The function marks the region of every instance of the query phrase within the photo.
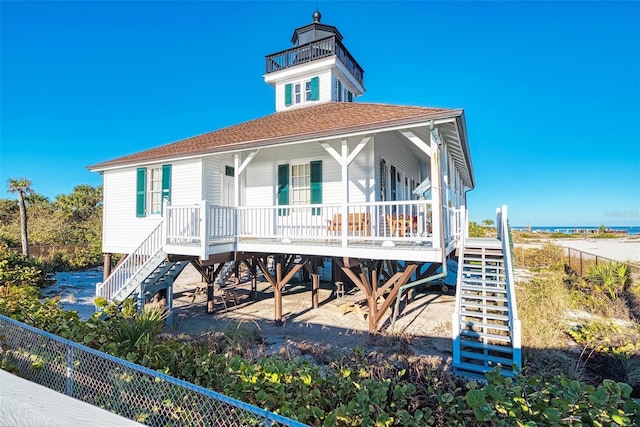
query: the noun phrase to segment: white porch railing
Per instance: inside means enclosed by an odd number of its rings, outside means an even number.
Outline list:
[[[319,240],[326,241],[407,241],[416,241],[423,242],[432,240],[432,216],[431,201],[413,201],[373,202],[347,205],[346,215],[343,215],[344,206],[337,204],[305,205],[288,205],[261,207],[239,207],[239,238]]]
[[[509,311],[509,323],[511,330],[513,357],[513,362],[519,367],[521,367],[521,323],[518,316],[517,306],[516,302],[515,285],[513,272],[512,255],[510,241],[510,233],[508,223],[507,206],[503,205],[501,208],[497,209],[497,238],[501,241],[504,260],[504,265]]]
[[[210,205],[206,200],[197,205],[177,206],[165,205],[165,244],[175,246],[189,246],[200,247],[205,246],[213,242],[234,241],[237,235],[236,218],[236,207]]]
[[[464,226],[460,209],[447,208],[443,215],[433,209],[432,200],[406,200],[347,204],[346,208],[341,204],[286,205],[257,207],[234,207],[210,205],[207,201],[188,206],[165,206],[165,243],[173,250],[179,247],[189,248],[184,254],[197,254],[204,257],[211,253],[211,246],[222,243],[248,242],[261,239],[304,242],[320,241],[345,247],[353,244],[394,242],[399,243],[419,243],[421,247],[439,249],[441,244],[438,227],[441,220],[446,223],[445,240],[446,244],[461,239]]]
[[[131,280],[138,272],[144,268],[146,262],[152,257],[162,250],[163,245],[162,232],[162,222],[160,222],[137,248],[125,258],[125,260],[116,267],[106,281],[96,284],[96,295],[104,298],[111,301],[119,292],[126,287]]]

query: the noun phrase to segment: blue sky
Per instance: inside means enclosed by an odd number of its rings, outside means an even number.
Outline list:
[[[512,225],[640,225],[640,2],[344,2],[318,1],[323,23],[338,26],[346,46],[364,69],[367,93],[357,101],[464,109],[477,188],[467,194],[471,220],[493,219],[496,206],[508,204]],[[276,2],[18,2],[0,2],[1,75],[0,197],[8,197],[5,184],[10,176],[31,178],[34,190],[51,198],[70,191],[77,184],[101,184],[100,175],[88,172],[85,166],[274,113],[274,90],[263,82],[264,56],[288,48],[294,28],[310,23],[316,1]]]

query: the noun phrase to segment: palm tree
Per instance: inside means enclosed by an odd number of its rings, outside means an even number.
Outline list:
[[[32,193],[33,191],[31,187],[32,183],[29,179],[23,178],[10,178],[8,181],[8,193],[17,193],[18,195],[21,225],[21,235],[22,251],[25,256],[29,257],[29,246],[27,228],[27,215],[24,196]]]

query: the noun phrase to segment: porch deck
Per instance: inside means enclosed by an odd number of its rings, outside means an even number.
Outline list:
[[[165,206],[164,251],[170,254],[197,256],[206,260],[212,255],[229,252],[295,253],[316,256],[404,260],[409,261],[442,262],[444,246],[445,257],[455,248],[460,238],[462,226],[461,210],[448,208],[443,216],[441,210],[432,210],[432,202],[427,200],[402,201],[339,205],[335,204],[295,205],[260,207],[240,207],[214,206],[205,201],[195,206]]]

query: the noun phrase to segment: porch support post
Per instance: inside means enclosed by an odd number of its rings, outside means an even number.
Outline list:
[[[166,303],[167,317],[165,322],[170,328],[173,324],[173,279],[169,279],[169,283],[167,284],[166,293]]]
[[[191,263],[194,267],[201,275],[207,284],[207,313],[210,314],[214,313],[214,283],[216,278],[222,269],[225,263],[223,262],[217,264],[217,266],[213,265],[208,265],[206,266],[196,260]]]
[[[239,186],[240,168],[240,156],[237,152],[234,156],[234,183],[234,197],[233,206],[237,208],[239,205],[239,192],[240,184]]]
[[[294,264],[293,261],[296,255],[291,254],[287,255],[275,255],[275,277],[271,275],[264,259],[260,258],[256,259],[259,266],[268,282],[273,287],[274,293],[275,317],[274,321],[278,324],[282,324],[282,291],[283,289],[297,272],[309,261],[309,258],[304,258],[302,262],[298,264]]]
[[[305,268],[311,276],[312,280],[312,308],[315,309],[319,307],[319,276],[317,272],[318,270],[318,257],[313,257],[310,262],[305,264]]]
[[[440,158],[440,149],[441,141],[437,129],[432,127],[430,133],[431,151],[432,149],[431,164],[432,198],[432,225],[433,249],[441,249],[443,246],[443,237],[442,235],[443,221],[442,186]]]
[[[206,199],[201,202],[201,206],[200,229],[199,231],[200,235],[201,253],[200,257],[203,261],[208,259],[209,256],[208,251],[208,242],[209,238],[208,233],[209,228],[208,225],[210,219],[209,216],[209,203]]]
[[[342,239],[342,247],[347,248],[347,242],[349,226],[348,210],[349,190],[348,160],[348,139],[343,139],[341,143],[341,151],[342,157],[341,161],[342,173],[342,219],[341,223]]]
[[[111,274],[112,270],[112,254],[110,253],[104,253],[103,256],[103,282],[106,281]]]
[[[251,280],[251,297],[253,300],[257,300],[257,263],[255,258],[252,258],[250,262]]]
[[[406,265],[404,271],[391,274],[389,279],[379,288],[377,284],[379,275],[377,270],[369,271],[370,275],[365,272],[358,274],[352,270],[352,267],[345,263],[340,266],[357,287],[365,293],[368,306],[368,321],[369,333],[376,333],[380,326],[380,321],[397,297],[400,287],[406,284],[417,268],[417,264],[410,264]],[[382,297],[383,299],[382,305],[378,307],[378,300]],[[374,266],[383,265],[375,263],[370,265]]]

